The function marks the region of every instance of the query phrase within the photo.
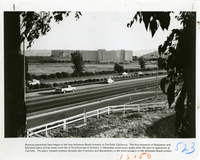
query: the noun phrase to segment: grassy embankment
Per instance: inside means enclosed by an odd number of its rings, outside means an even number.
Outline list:
[[[79,128],[75,128],[75,127],[71,129],[67,132],[62,129],[63,128],[53,130],[48,134],[52,137],[57,137],[80,138],[174,138],[175,122],[175,113],[174,109],[170,109],[164,110],[165,109],[161,110],[141,112],[128,112],[124,114],[122,113],[117,113],[109,115],[102,115],[100,119],[92,118],[88,119],[86,126]],[[153,99],[146,100],[140,103],[149,103],[156,102],[155,98],[151,98]],[[159,96],[157,101],[166,101],[166,96]]]
[[[63,72],[72,73],[73,71],[71,67],[74,64],[70,63],[44,63],[38,64],[33,63],[29,64],[29,73],[32,74],[40,75],[41,74],[52,74],[58,72]],[[114,69],[114,64],[85,64],[85,71],[89,72],[108,71],[113,71]],[[133,63],[125,64],[124,65],[123,63],[124,69],[139,69],[140,67],[138,63],[134,62]],[[146,68],[154,68],[157,66],[154,64],[150,63],[148,64],[147,62]]]

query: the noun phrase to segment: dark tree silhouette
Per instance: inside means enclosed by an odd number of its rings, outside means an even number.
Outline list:
[[[157,63],[158,61],[158,67],[161,69],[167,69],[167,62],[165,58],[159,57]]]
[[[78,51],[74,51],[76,52],[71,53],[71,60],[74,65],[74,66],[71,67],[74,69],[73,75],[74,74],[81,74],[84,70],[84,62],[82,56],[82,54]]]
[[[119,73],[125,72],[124,71],[124,67],[117,63],[115,63],[114,68],[114,70],[118,72]]]
[[[168,72],[168,76],[161,81],[161,88],[166,94],[167,92],[168,102],[170,107],[175,106],[176,114],[176,122],[175,133],[176,137],[196,138],[195,121],[195,64],[196,32],[196,12],[180,12],[176,17],[179,22],[184,25],[182,29],[174,29],[162,46],[161,44],[158,48],[159,55],[168,54],[166,68]],[[130,23],[126,24],[130,28],[134,22],[139,20],[139,21],[144,23],[147,30],[149,29],[153,37],[156,32],[159,26],[163,29],[168,29],[170,22],[170,15],[173,12],[137,12]],[[181,86],[181,89],[178,89],[178,86]]]
[[[140,66],[141,70],[144,69],[145,69],[146,61],[145,63],[144,57],[139,57],[138,62]]]
[[[4,15],[4,77],[5,85],[4,83],[5,89],[4,87],[5,93],[5,137],[24,137],[26,134],[25,130],[26,126],[26,108],[24,100],[24,83],[23,79],[24,75],[23,62],[23,56],[21,55],[20,46],[20,12],[5,12]]]
[[[52,14],[49,12],[41,12],[37,13],[33,12],[4,12],[4,77],[5,85],[4,83],[5,97],[5,104],[4,108],[5,120],[5,130],[4,137],[26,137],[26,108],[24,96],[24,70],[23,66],[24,62],[23,56],[21,54],[21,50],[20,46],[22,41],[26,39],[28,42],[28,47],[31,47],[31,45],[34,41],[36,39],[50,31],[50,27],[49,25],[52,18],[57,22],[62,21],[64,16],[68,16],[70,12],[67,11],[63,12],[53,12]],[[77,19],[81,16],[81,12],[75,12],[75,18]],[[20,36],[20,31],[22,32]]]

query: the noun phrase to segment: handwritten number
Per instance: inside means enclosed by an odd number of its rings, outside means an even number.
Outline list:
[[[150,153],[149,155],[148,153],[147,158],[150,159],[151,157]]]
[[[139,157],[138,155],[139,160],[140,159],[144,158],[142,156],[146,154],[148,159],[152,158],[151,157],[151,155],[146,153],[141,153]],[[130,159],[129,154],[126,154],[126,160],[129,160]],[[120,160],[122,160],[123,156],[123,153],[120,158]],[[137,155],[135,155],[134,158],[135,160],[137,158]]]
[[[179,142],[178,144],[177,142],[176,149],[174,150],[178,151],[178,145],[184,142]]]
[[[190,148],[193,149],[191,152],[185,152],[186,151],[190,151],[187,149],[187,145],[185,143],[181,142],[179,142],[178,144],[177,142],[176,149],[174,150],[178,151],[179,149],[178,145],[179,146],[181,144],[185,145],[184,146],[184,150],[183,148],[182,153],[184,152],[186,153],[184,154],[190,154],[194,152],[195,150],[194,145],[195,147],[195,143],[193,142],[192,141],[193,146]]]
[[[196,143],[192,142],[193,146],[190,148],[194,149],[190,152],[189,152],[185,154],[190,154],[194,152],[195,150],[194,146],[196,145],[194,144]]]
[[[125,155],[127,156],[127,160],[129,160],[129,154]]]
[[[126,154],[126,158],[128,159],[125,160],[129,160],[129,154]],[[122,159],[123,155],[123,153],[120,158],[120,160]]]

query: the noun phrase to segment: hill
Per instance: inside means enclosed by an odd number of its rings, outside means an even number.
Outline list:
[[[51,50],[26,50],[25,55],[28,56],[51,56]]]
[[[141,50],[133,51],[133,56],[135,56],[139,57],[143,55],[148,54],[148,53],[156,51],[156,49],[149,49],[147,50]]]
[[[157,58],[159,55],[158,51],[154,51],[143,55],[141,56],[144,57],[145,60],[148,60]]]

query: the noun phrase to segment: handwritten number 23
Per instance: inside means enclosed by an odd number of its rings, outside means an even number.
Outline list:
[[[194,145],[195,147],[195,143],[193,141],[192,144],[193,144],[191,148],[193,150],[189,152],[185,152],[186,151],[190,151],[187,149],[187,145],[185,143],[181,142],[179,142],[178,144],[177,142],[176,149],[174,150],[178,151],[179,149],[179,148],[180,145],[184,145],[184,149],[182,150],[182,154],[184,151],[186,155],[187,154],[190,154],[194,152],[195,150]]]

